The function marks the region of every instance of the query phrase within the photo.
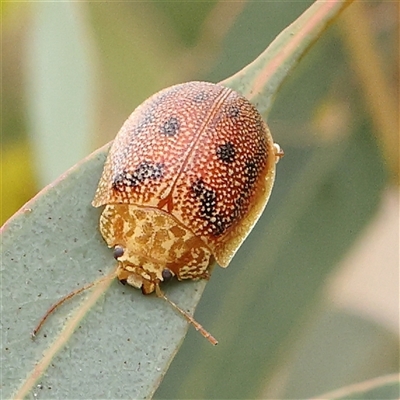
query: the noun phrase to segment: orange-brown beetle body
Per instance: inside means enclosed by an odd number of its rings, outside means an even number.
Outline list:
[[[190,82],[167,88],[152,96],[134,111],[122,127],[111,147],[93,203],[95,207],[106,205],[100,220],[100,230],[109,247],[114,247],[114,255],[118,262],[117,278],[141,289],[145,295],[158,289],[160,282],[175,275],[179,280],[209,278],[209,266],[216,260],[221,267],[226,267],[256,222],[266,205],[274,182],[276,162],[282,154],[274,144],[268,128],[261,116],[250,102],[232,90],[216,84],[201,82]]]

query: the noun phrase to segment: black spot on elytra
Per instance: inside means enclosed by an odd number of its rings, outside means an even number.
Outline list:
[[[133,126],[132,133],[133,135],[138,134],[142,132],[147,130],[154,120],[154,116],[151,109],[147,110],[145,114],[138,120],[137,124]],[[136,141],[138,139],[137,138],[133,136],[132,141]]]
[[[217,202],[216,194],[213,190],[206,188],[204,182],[200,179],[191,187],[195,195],[201,203],[201,207],[200,211],[203,218],[208,219],[212,218],[215,214],[215,210]]]
[[[175,136],[178,132],[180,127],[180,123],[176,117],[171,117],[161,125],[160,128],[161,133],[167,136]]]
[[[251,188],[254,184],[256,182],[259,170],[259,166],[257,162],[253,160],[245,163],[244,173],[246,180],[246,184]]]
[[[192,190],[195,196],[200,202],[200,217],[208,222],[212,229],[212,234],[215,236],[219,236],[223,234],[230,225],[227,222],[223,216],[217,213],[217,196],[215,192],[211,189],[207,188],[203,180],[200,179],[192,185]]]
[[[245,199],[253,193],[255,185],[256,185],[261,169],[264,167],[266,158],[262,153],[256,153],[253,158],[245,163],[244,168],[244,173],[245,181],[242,187],[241,192],[241,197]]]
[[[207,92],[201,91],[194,96],[193,101],[196,103],[201,103],[205,101],[209,98],[209,94]]]
[[[245,215],[249,207],[249,204],[256,189],[257,182],[259,178],[260,173],[265,164],[266,158],[264,152],[257,152],[251,160],[247,161],[244,166],[243,169],[244,180],[237,198],[234,201],[235,206],[228,218],[233,222],[238,219]]]
[[[123,191],[125,187],[133,187],[137,186],[141,184],[147,180],[156,180],[162,178],[164,171],[164,164],[160,163],[153,163],[145,161],[140,164],[133,172],[126,171],[116,176],[113,183],[113,187],[119,190]]]
[[[217,147],[216,153],[217,157],[222,161],[226,163],[232,163],[235,159],[235,148],[231,142],[228,142],[224,144]]]
[[[247,203],[249,198],[254,192],[261,169],[264,167],[265,157],[263,153],[257,153],[251,160],[246,162],[243,169],[245,179],[238,198],[235,200],[236,206],[239,210],[240,213],[247,209]]]
[[[228,226],[227,222],[228,222],[226,218],[225,218],[220,215],[216,215],[215,217],[215,221],[212,222],[212,224],[214,228],[213,234],[216,236],[219,236],[223,234],[226,230]]]
[[[233,104],[229,106],[226,111],[228,116],[231,118],[238,118],[240,115],[240,108]]]

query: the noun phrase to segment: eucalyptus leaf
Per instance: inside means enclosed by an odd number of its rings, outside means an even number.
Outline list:
[[[2,398],[13,397],[22,384],[33,372],[35,367],[55,340],[65,322],[88,294],[78,296],[51,315],[36,339],[32,341],[31,332],[48,307],[58,299],[80,285],[93,281],[111,270],[115,262],[110,251],[101,237],[98,228],[100,210],[93,208],[90,204],[103,167],[108,147],[107,145],[70,170],[23,207],[2,229],[2,344]],[[140,292],[114,282],[109,290],[86,317],[63,350],[57,354],[42,377],[36,376],[37,381],[28,392],[28,398],[148,398],[154,392],[182,341],[188,327],[187,322],[162,300],[152,296],[143,296]],[[165,292],[183,308],[192,312],[199,299],[205,282],[189,282],[170,286]]]

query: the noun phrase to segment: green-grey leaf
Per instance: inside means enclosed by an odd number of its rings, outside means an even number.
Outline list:
[[[70,291],[107,273],[114,265],[112,254],[103,241],[98,230],[99,211],[90,205],[102,169],[108,145],[76,166],[32,200],[2,228],[2,347],[3,384],[1,398],[12,397],[32,371],[60,331],[66,319],[88,294],[75,298],[52,315],[35,340],[31,340],[30,333],[47,308],[59,298]],[[126,288],[114,282],[102,300],[97,303],[65,347],[53,360],[49,368],[30,391],[29,398],[149,398],[157,387],[187,331],[187,322],[163,301],[153,296],[144,296],[137,290]],[[204,282],[189,282],[170,287],[167,292],[170,297],[186,310],[193,312],[204,286]]]

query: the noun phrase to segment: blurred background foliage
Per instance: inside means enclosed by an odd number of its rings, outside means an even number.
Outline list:
[[[315,45],[283,87],[267,120],[275,139],[285,150],[286,156],[278,166],[277,184],[265,214],[229,269],[216,269],[195,315],[221,342],[215,350],[192,330],[156,394],[156,398],[305,398],[348,384],[398,370],[399,308],[398,111],[399,66],[398,61],[398,2],[354,3]],[[2,140],[1,157],[2,223],[39,190],[100,145],[112,139],[128,115],[148,96],[171,84],[191,80],[221,81],[248,64],[289,24],[309,6],[312,2],[217,2],[115,2],[2,3]],[[264,240],[267,244],[269,255],[259,249]]]

